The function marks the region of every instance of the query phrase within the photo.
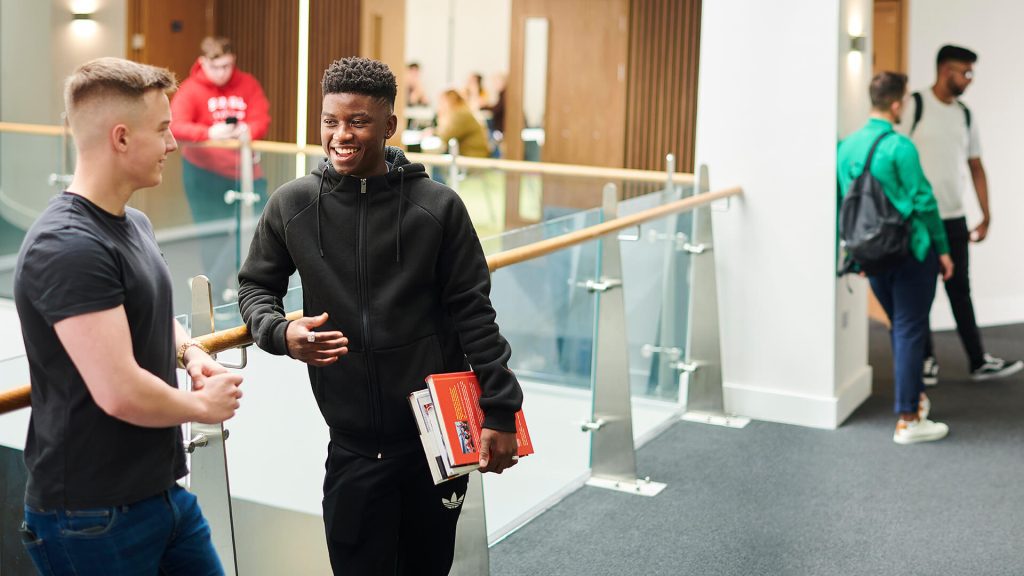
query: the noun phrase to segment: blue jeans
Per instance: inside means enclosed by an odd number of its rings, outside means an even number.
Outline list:
[[[195,496],[178,486],[158,495],[129,505],[77,510],[38,510],[26,505],[22,540],[39,573],[44,576],[74,575],[79,576],[103,575],[108,576],[154,575],[223,576],[224,571],[211,542],[209,526],[203,516]]]
[[[923,263],[910,255],[898,266],[884,273],[868,277],[872,290],[890,319],[895,383],[895,414],[917,412],[920,394],[923,390],[922,372],[926,343],[929,336],[929,313],[935,294],[937,277],[939,270],[938,259],[934,251],[929,251]]]

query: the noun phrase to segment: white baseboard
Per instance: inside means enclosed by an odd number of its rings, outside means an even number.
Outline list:
[[[1024,322],[1024,297],[980,298],[974,293],[973,300],[978,325],[982,327],[1021,323]],[[940,288],[937,292],[931,311],[930,317],[931,329],[936,330],[950,330],[955,329],[955,322],[945,292]]]
[[[871,395],[872,368],[866,365],[862,370],[840,385],[835,396],[817,396],[743,384],[725,383],[723,387],[725,408],[727,413],[741,415],[754,419],[824,429],[835,429],[861,404]]]

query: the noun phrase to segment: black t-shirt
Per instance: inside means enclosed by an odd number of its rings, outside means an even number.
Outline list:
[[[53,198],[44,212],[28,231],[17,261],[14,293],[30,367],[32,409],[24,457],[29,471],[26,500],[32,507],[76,509],[127,504],[158,494],[187,473],[179,427],[143,428],[109,416],[98,407],[53,329],[55,323],[74,316],[125,306],[136,363],[176,388],[175,339],[170,275],[145,214],[128,207],[125,217],[112,215],[80,196],[66,192]]]

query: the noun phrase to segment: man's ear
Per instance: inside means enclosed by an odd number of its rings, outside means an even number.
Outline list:
[[[130,129],[124,124],[117,124],[111,129],[110,136],[112,145],[117,152],[125,152],[128,147]]]
[[[386,139],[390,139],[396,133],[397,127],[397,116],[393,114],[388,117],[386,132]]]

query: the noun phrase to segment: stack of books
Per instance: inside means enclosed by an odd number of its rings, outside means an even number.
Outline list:
[[[434,482],[438,484],[478,469],[480,440],[484,415],[479,404],[481,389],[473,371],[430,375],[426,379],[428,388],[411,393],[409,399]],[[519,411],[515,415],[518,457],[532,454],[534,450],[523,413]]]

